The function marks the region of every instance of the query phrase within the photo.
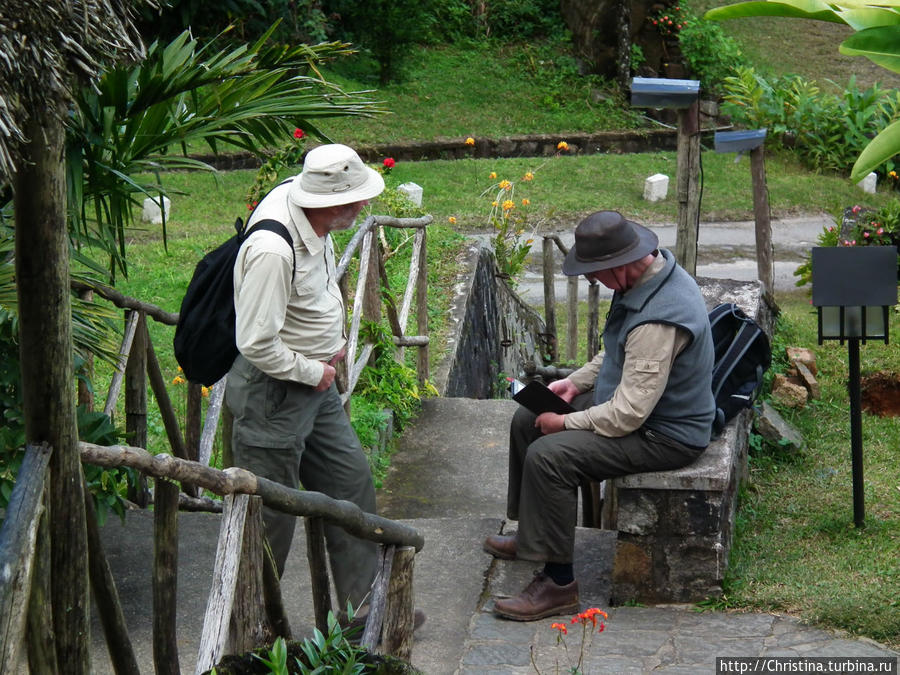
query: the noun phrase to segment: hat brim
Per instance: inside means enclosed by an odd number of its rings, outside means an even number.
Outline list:
[[[638,244],[626,252],[603,260],[583,261],[578,259],[576,253],[576,247],[573,245],[568,252],[563,262],[562,271],[566,276],[576,276],[618,267],[641,259],[658,248],[658,237],[653,231],[632,221],[627,221],[634,229],[638,236]]]
[[[366,180],[360,185],[349,190],[331,193],[312,193],[304,191],[301,185],[301,174],[296,175],[292,182],[288,196],[291,203],[295,206],[313,208],[323,208],[349,204],[374,198],[383,192],[385,185],[382,175],[369,167],[365,167],[367,174]]]

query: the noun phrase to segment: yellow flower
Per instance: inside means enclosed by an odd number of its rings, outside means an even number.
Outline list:
[[[185,382],[184,378],[180,377],[181,376],[177,376],[172,380],[172,384],[175,385],[183,384]]]
[[[497,177],[497,176],[496,172],[491,171],[489,175],[489,179],[496,179]]]
[[[505,200],[502,205],[503,209],[507,211],[514,208],[515,206],[514,202],[511,200]]]
[[[508,190],[511,188],[511,182],[505,179],[500,181],[499,186],[501,189]]]
[[[177,366],[177,371],[180,372],[178,373],[183,372],[183,370],[181,366]]]
[[[204,386],[202,387],[201,388],[201,393],[202,397],[208,397],[212,388]]]
[[[532,172],[527,172],[523,177],[524,182],[525,181],[529,181],[533,180],[534,176]]]
[[[448,222],[451,224],[455,224],[457,221],[456,217],[452,216],[451,215],[448,219]]]
[[[498,202],[496,200],[491,202],[491,206],[495,208],[498,206]]]
[[[523,206],[527,206],[530,204],[530,200],[526,198],[522,199],[522,204]]]
[[[469,137],[465,139],[465,144],[469,146],[474,146],[475,144],[475,140],[473,137]]]
[[[560,141],[557,146],[557,149],[563,151],[567,151],[569,148],[568,143],[565,141]]]

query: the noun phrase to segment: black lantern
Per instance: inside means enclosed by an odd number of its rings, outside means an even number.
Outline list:
[[[854,515],[855,526],[864,526],[864,512],[859,344],[869,339],[883,340],[886,345],[889,339],[889,308],[897,303],[897,246],[854,246],[849,247],[813,247],[812,254],[813,304],[818,309],[818,339],[820,345],[825,340],[840,340],[842,345],[847,340],[849,356],[849,375],[848,388],[850,401]]]

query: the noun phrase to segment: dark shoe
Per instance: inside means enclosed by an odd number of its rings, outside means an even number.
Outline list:
[[[520,595],[511,598],[496,600],[494,604],[494,610],[497,615],[509,619],[519,621],[531,621],[541,619],[553,615],[577,612],[579,605],[577,581],[573,581],[569,584],[562,586],[556,584],[542,572],[537,572],[532,581]]]
[[[483,550],[497,558],[505,560],[515,560],[517,556],[517,544],[516,535],[507,536],[501,535],[490,535],[483,541]]]

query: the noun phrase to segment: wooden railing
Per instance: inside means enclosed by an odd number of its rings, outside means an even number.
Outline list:
[[[569,250],[556,234],[544,236],[542,240],[542,262],[545,320],[551,363],[559,363],[562,359],[571,364],[578,359],[578,292],[579,276],[567,276],[566,297],[566,322],[567,328],[564,358],[560,353],[556,316],[555,263],[555,249],[559,250],[564,258]],[[588,361],[599,351],[599,284],[592,280],[588,287],[588,314],[586,340]]]
[[[245,651],[279,636],[291,637],[273,560],[264,543],[260,506],[264,505],[304,518],[316,625],[325,632],[331,604],[324,538],[324,521],[340,526],[355,536],[381,543],[381,569],[369,599],[369,613],[361,645],[408,659],[411,653],[413,617],[411,574],[414,555],[425,543],[415,528],[363,512],[352,504],[319,493],[295,491],[237,468],[220,471],[208,466],[220,417],[225,419],[224,445],[228,439],[228,415],[221,415],[226,378],[212,386],[205,419],[201,424],[201,386],[189,385],[185,428],[182,433],[147,327],[146,316],[166,325],[175,325],[179,316],[125,295],[108,286],[75,286],[96,293],[126,311],[127,318],[118,366],[111,380],[104,410],[112,416],[124,386],[125,427],[132,446],[102,447],[80,442],[82,461],[107,467],[127,466],[138,470],[144,483],[129,495],[141,507],[151,502],[146,477],[154,477],[153,653],[156,672],[180,672],[175,635],[175,592],[177,577],[177,521],[179,508],[214,508],[218,501],[199,496],[204,489],[225,497],[213,585],[206,613],[196,672],[208,670],[225,654]],[[346,247],[338,265],[338,279],[348,307],[347,268],[359,250],[359,270],[350,322],[345,374],[338,371],[342,398],[347,403],[375,347],[360,337],[361,319],[380,321],[383,312],[390,324],[399,360],[406,347],[418,347],[417,374],[422,383],[428,375],[426,227],[433,218],[399,219],[375,215],[365,220]],[[50,449],[28,448],[0,535],[0,672],[15,671],[29,603],[44,480]],[[113,580],[103,553],[90,495],[85,491],[89,503],[88,528],[91,581],[115,672],[139,673]],[[384,268],[384,249],[378,233],[383,226],[415,230],[408,283],[397,311]],[[147,454],[147,379],[160,412],[172,455]],[[416,335],[405,335],[414,295],[416,299]],[[36,645],[35,653],[47,645]]]

